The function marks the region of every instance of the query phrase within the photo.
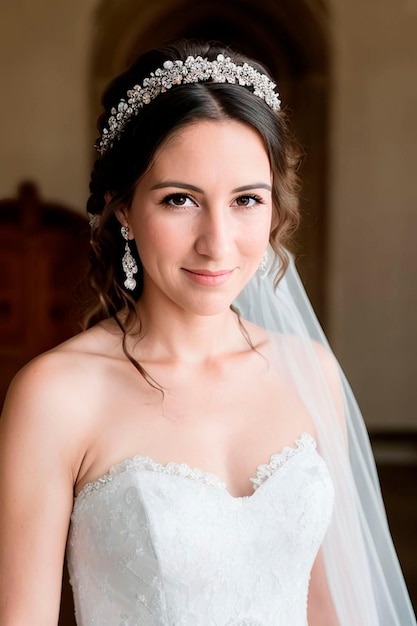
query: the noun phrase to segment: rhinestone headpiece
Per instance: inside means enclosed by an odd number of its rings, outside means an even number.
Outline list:
[[[126,125],[133,116],[138,114],[141,108],[175,85],[205,82],[236,84],[252,88],[254,94],[265,102],[274,111],[279,111],[281,104],[278,93],[274,91],[276,86],[267,75],[260,72],[248,64],[238,65],[234,63],[230,57],[219,54],[215,60],[211,61],[205,58],[189,56],[185,61],[178,60],[174,61],[168,60],[163,63],[163,67],[157,69],[144,79],[142,85],[136,85],[127,92],[127,98],[122,98],[116,107],[111,108],[111,115],[108,120],[108,126],[103,129],[101,137],[96,145],[97,151],[103,154],[112,147],[114,140],[120,137]]]

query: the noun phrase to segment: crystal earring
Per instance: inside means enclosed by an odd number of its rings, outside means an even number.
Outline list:
[[[137,264],[131,253],[129,245],[129,226],[121,226],[121,233],[123,237],[126,241],[125,248],[125,253],[122,258],[122,266],[126,276],[124,283],[125,288],[131,291],[135,290],[136,284],[136,279],[132,276],[138,272]]]
[[[257,272],[260,277],[260,278],[265,279],[267,275],[268,271],[268,254],[267,250],[266,250],[257,269]]]

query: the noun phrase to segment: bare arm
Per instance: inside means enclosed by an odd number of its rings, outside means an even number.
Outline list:
[[[322,553],[320,550],[314,564],[311,574],[308,602],[308,622],[309,626],[339,626],[338,620],[329,589],[326,576]]]
[[[66,378],[60,367],[63,358],[48,354],[31,364],[17,376],[9,391],[0,425],[0,622],[2,626],[56,626],[58,621],[64,553],[72,505],[73,485],[79,453],[71,420],[71,401],[61,380]]]

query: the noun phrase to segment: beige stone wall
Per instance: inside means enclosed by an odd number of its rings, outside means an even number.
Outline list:
[[[87,192],[90,155],[88,120],[88,94],[87,90],[89,50],[92,29],[91,16],[96,0],[35,0],[2,0],[0,7],[0,74],[1,78],[0,117],[0,197],[14,195],[17,183],[24,178],[35,180],[40,186],[43,195],[83,211]]]
[[[332,0],[333,78],[330,166],[329,282],[328,287],[329,328],[331,339],[358,396],[369,425],[373,427],[417,427],[417,383],[413,380],[417,353],[417,247],[416,243],[417,223],[416,147],[417,135],[417,0]],[[44,196],[84,211],[91,155],[89,122],[88,81],[94,13],[98,0],[3,0],[0,9],[0,64],[1,86],[0,111],[0,197],[14,195],[16,184],[25,177],[38,181]]]
[[[415,378],[417,351],[417,173],[417,0],[370,0],[360,1],[334,0],[334,59],[333,74],[334,94],[332,111],[330,219],[330,277],[328,295],[331,309],[330,332],[334,346],[344,365],[370,426],[417,426],[417,384]]]

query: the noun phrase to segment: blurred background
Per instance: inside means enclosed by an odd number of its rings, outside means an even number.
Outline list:
[[[59,0],[0,0],[0,405],[12,374],[31,357],[77,331],[73,289],[83,271],[88,248],[88,227],[84,217],[100,96],[105,84],[140,52],[176,37],[217,39],[265,63],[276,78],[283,101],[292,118],[294,131],[306,154],[302,168],[303,185],[301,203],[303,223],[297,238],[298,267],[320,320],[359,400],[374,448],[392,532],[413,600],[417,605],[417,380],[417,183],[417,0]],[[60,624],[71,624],[69,600],[65,600]]]

